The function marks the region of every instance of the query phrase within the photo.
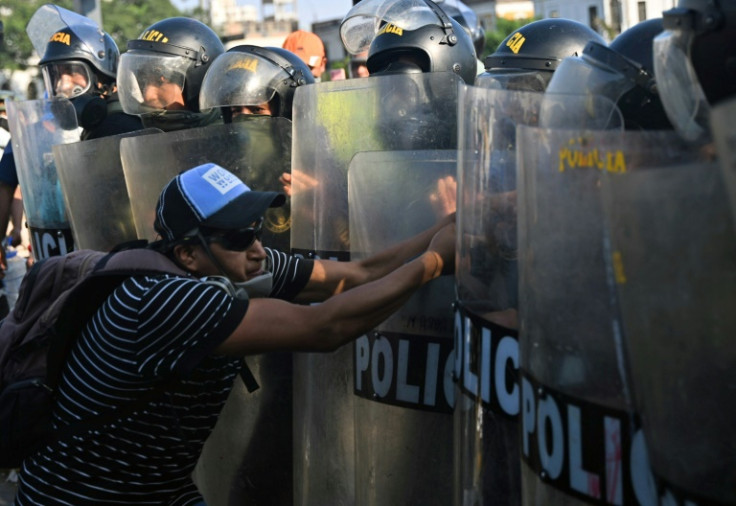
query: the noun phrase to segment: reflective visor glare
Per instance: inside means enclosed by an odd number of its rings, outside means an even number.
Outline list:
[[[207,110],[216,107],[245,106],[258,106],[269,102],[276,93],[272,83],[281,82],[289,78],[288,74],[280,67],[254,54],[233,52],[221,55],[213,62],[203,81],[199,97],[201,110]]]
[[[709,105],[695,72],[687,55],[691,42],[691,37],[680,31],[665,31],[654,40],[654,68],[657,79],[658,92],[668,117],[675,128],[686,140],[695,141],[702,139],[707,135],[707,127],[709,119]]]
[[[540,72],[499,73],[491,72],[487,72],[477,77],[475,85],[482,88],[507,90],[514,91],[544,92],[547,85],[548,76],[544,75]],[[552,74],[547,71],[546,74]]]
[[[183,100],[182,93],[185,83],[186,70],[189,62],[185,58],[154,55],[143,55],[126,53],[121,56],[117,79],[120,100],[124,111],[129,114],[142,114],[155,111],[177,108],[178,101]]]
[[[71,99],[88,92],[91,86],[91,81],[88,68],[85,64],[78,62],[66,62],[64,63],[51,63],[42,67],[42,72],[46,89],[50,97],[55,97]]]

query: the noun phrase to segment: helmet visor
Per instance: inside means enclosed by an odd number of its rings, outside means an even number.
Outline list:
[[[43,58],[48,43],[53,36],[60,31],[65,30],[73,34],[84,43],[90,56],[96,58],[101,51],[104,55],[106,48],[104,34],[99,25],[89,18],[55,5],[47,4],[42,6],[34,13],[26,27],[26,32],[39,57]]]
[[[277,84],[290,78],[284,70],[270,61],[252,53],[231,52],[222,54],[213,61],[204,78],[200,92],[200,110],[204,111],[214,107],[243,106],[256,106],[269,102],[275,94]]]
[[[582,96],[597,95],[606,97],[615,104],[620,97],[634,86],[634,82],[630,80],[625,76],[609,67],[598,64],[591,58],[585,54],[581,57],[572,57],[564,58],[554,73],[545,92],[552,94],[568,94]]]
[[[551,77],[552,73],[548,71],[522,70],[510,70],[506,71],[494,71],[486,72],[476,77],[475,85],[482,88],[515,91],[544,92]]]
[[[341,24],[340,32],[343,43],[347,51],[354,55],[369,49],[371,43],[378,33],[388,24],[394,25],[398,30],[415,30],[421,27],[432,24],[442,26],[440,19],[436,13],[422,0],[362,0],[347,13]]]
[[[84,62],[69,61],[67,62],[56,62],[42,65],[41,69],[46,89],[50,97],[55,98],[64,98],[71,99],[79,96],[89,91],[91,87],[92,80],[88,66]]]
[[[709,112],[710,108],[707,99],[688,56],[692,41],[693,33],[679,30],[667,30],[655,38],[653,46],[654,60],[654,67],[660,97],[668,117],[675,128],[682,137],[689,141],[698,141],[706,138],[708,131]]]
[[[192,61],[184,57],[163,55],[159,52],[155,55],[128,51],[121,56],[117,80],[119,97],[123,109],[126,113],[137,115],[168,110],[185,109],[183,93],[186,73]]]

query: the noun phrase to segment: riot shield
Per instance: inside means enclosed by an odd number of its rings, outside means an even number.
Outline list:
[[[603,179],[605,207],[610,225],[613,263],[626,343],[630,358],[633,383],[653,471],[659,482],[661,504],[686,505],[736,504],[736,411],[733,406],[736,363],[736,316],[733,309],[736,298],[736,234],[721,174],[716,163],[696,163],[687,165],[648,169]]]
[[[305,256],[349,260],[350,249],[347,174],[351,159],[357,152],[405,149],[454,149],[456,142],[456,114],[458,77],[449,73],[384,76],[324,83],[297,88],[294,100],[294,154],[292,163],[293,195],[292,252]],[[295,355],[295,396],[294,417],[302,422],[295,429],[295,453],[302,458],[295,462],[295,504],[355,504],[355,487],[354,396],[351,384],[353,367],[352,346],[345,346],[330,354],[304,353]]]
[[[736,223],[736,129],[731,122],[736,114],[736,98],[722,102],[712,109],[710,117],[711,127],[711,133],[715,142],[718,156],[723,177],[728,194],[734,223]]]
[[[248,357],[247,362],[260,386],[258,390],[247,392],[242,382],[237,380],[215,428],[204,447],[195,472],[195,480],[208,504],[290,503],[292,476],[292,359],[288,354],[265,354]],[[241,122],[122,139],[120,151],[137,234],[149,240],[156,239],[153,227],[156,203],[165,184],[179,172],[209,162],[217,163],[237,175],[253,190],[281,191],[280,175],[289,171],[291,147],[291,122],[283,118],[253,117]],[[265,216],[263,242],[267,246],[288,251],[290,221],[288,202],[283,208],[270,209]]]
[[[521,339],[521,410],[522,494],[524,504],[573,504],[595,502],[618,504],[653,504],[653,499],[646,455],[638,425],[613,288],[612,269],[608,261],[609,238],[606,230],[600,189],[602,176],[627,174],[647,165],[667,166],[692,156],[672,132],[623,132],[559,130],[518,127],[519,252]]]
[[[159,129],[147,129],[139,131],[80,142],[53,146],[53,152],[75,244],[78,248],[108,251],[118,244],[137,239],[137,237],[120,157],[120,142],[122,138],[160,133]]]
[[[538,120],[542,94],[505,91],[461,86],[459,98],[458,201],[458,261],[455,275],[457,292],[455,323],[455,353],[456,402],[454,412],[455,432],[454,505],[519,504],[521,500],[520,456],[518,446],[519,380],[517,239],[516,234],[516,125],[533,124]]]
[[[79,141],[80,136],[74,106],[66,99],[51,100],[11,101],[7,103],[8,113],[18,178],[23,196],[23,204],[30,236],[33,256],[38,261],[50,256],[66,254],[75,248],[70,226],[65,210],[65,204],[51,146]]]
[[[453,292],[452,279],[448,277],[433,282],[419,291],[396,313],[354,344],[355,435],[356,505],[413,504],[450,504],[452,496],[452,409],[455,401],[452,380],[452,312]],[[457,168],[456,151],[359,152],[352,160],[349,170],[349,186],[351,258],[365,257],[424,230],[447,214],[448,209],[438,203],[445,184],[456,179]]]
[[[136,230],[139,237],[153,240],[156,236],[153,226],[155,209],[159,195],[165,184],[180,172],[207,162],[217,163],[238,176],[253,190],[270,191],[283,191],[279,178],[281,174],[290,170],[291,148],[291,122],[284,118],[254,117],[241,122],[122,139],[120,150],[128,191],[131,201]],[[263,243],[268,246],[288,251],[291,222],[289,201],[284,207],[269,209],[265,217]]]

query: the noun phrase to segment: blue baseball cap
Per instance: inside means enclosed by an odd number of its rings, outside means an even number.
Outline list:
[[[161,192],[157,206],[154,227],[164,240],[173,241],[194,233],[202,226],[228,230],[248,227],[252,223],[262,217],[269,207],[279,207],[285,203],[285,194],[269,191],[265,192],[253,191],[235,175],[217,164],[209,163],[182,172],[170,181]]]

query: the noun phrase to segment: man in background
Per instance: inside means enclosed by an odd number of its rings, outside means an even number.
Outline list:
[[[324,44],[320,38],[314,33],[302,30],[297,30],[288,35],[281,47],[296,54],[308,65],[316,81],[320,82],[322,74],[326,71],[327,60]]]

